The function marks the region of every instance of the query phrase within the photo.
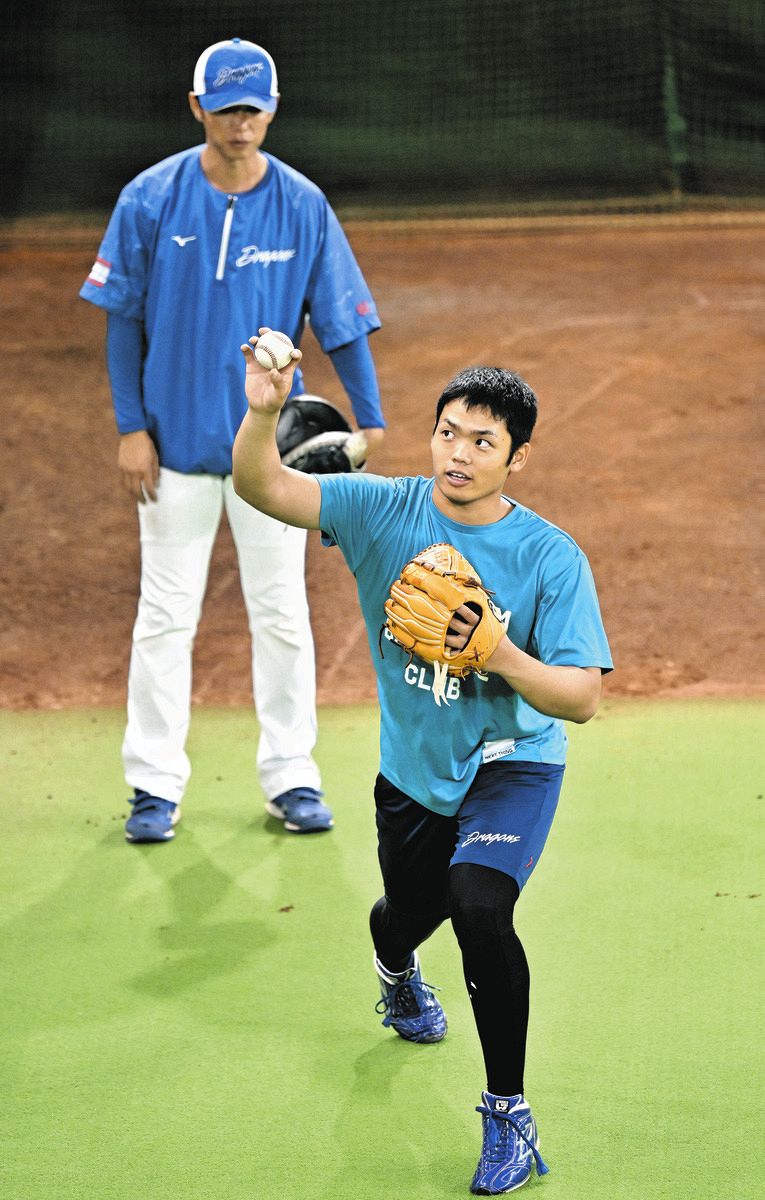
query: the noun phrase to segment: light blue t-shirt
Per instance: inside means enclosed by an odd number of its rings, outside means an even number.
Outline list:
[[[201,145],[167,158],[139,175],[123,189],[109,223],[96,260],[79,295],[107,311],[142,322],[146,342],[142,384],[146,425],[157,447],[161,465],[186,473],[230,474],[232,444],[245,412],[244,360],[239,348],[263,324],[285,332],[298,346],[307,314],[320,346],[327,354],[380,327],[374,301],[343,231],[325,196],[312,182],[268,153],[266,176],[250,191],[229,196],[213,187],[201,169]],[[300,371],[296,372],[293,395],[303,391]]]
[[[431,544],[447,541],[463,553],[478,573],[507,622],[508,636],[516,645],[545,664],[613,668],[588,559],[569,535],[518,503],[502,520],[486,525],[463,525],[444,516],[432,502],[433,480],[420,477],[391,478],[348,474],[317,476],[321,489],[321,528],[325,545],[338,544],[356,580],[377,678],[381,715],[381,772],[402,791],[431,810],[452,816],[460,805],[482,763],[504,759],[560,764],[565,763],[567,740],[562,721],[538,713],[495,674],[484,681],[473,674],[465,680],[449,677],[445,704],[436,705],[432,691],[433,669],[380,634],[385,618],[384,603],[405,562]]]

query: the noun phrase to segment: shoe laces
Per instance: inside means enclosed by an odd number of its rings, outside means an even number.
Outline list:
[[[426,1008],[431,1006],[434,999],[432,992],[442,990],[437,987],[416,979],[409,979],[388,986],[389,990],[375,1005],[375,1011],[381,1014],[386,1013],[386,1020],[391,1017],[416,1017]]]
[[[158,797],[148,794],[141,794],[136,797],[132,804],[132,815],[136,815],[141,816],[151,812],[171,812],[175,806],[170,802]]]
[[[292,789],[276,798],[276,802],[291,815],[299,816],[301,812],[310,811],[325,807],[321,799],[324,793],[308,787]]]
[[[535,1160],[537,1172],[540,1176],[549,1172],[549,1168],[545,1163],[535,1145],[509,1114],[497,1111],[484,1105],[476,1106],[476,1111],[488,1118],[501,1123],[494,1126],[496,1133],[496,1138],[489,1140],[489,1151],[486,1158],[496,1161],[507,1161],[514,1158],[516,1149],[514,1134],[528,1146]]]

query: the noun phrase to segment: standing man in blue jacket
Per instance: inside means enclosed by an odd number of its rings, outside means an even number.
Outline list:
[[[293,832],[327,831],[333,823],[312,753],[316,738],[314,651],[304,581],[305,533],[254,510],[234,493],[231,482],[233,441],[246,410],[240,345],[252,327],[267,324],[286,332],[298,346],[307,318],[321,347],[330,357],[371,450],[380,442],[385,425],[368,337],[380,324],[372,297],[338,221],[322,192],[302,175],[261,149],[279,101],[276,67],[269,53],[255,44],[236,38],[211,45],[197,60],[189,101],[192,113],[204,130],[204,143],[170,157],[141,173],[123,189],[81,296],[107,311],[107,364],[120,439],[118,464],[124,486],[138,501],[141,544],[141,587],[128,679],[128,721],[122,750],[126,779],[134,794],[125,833],[129,842],[171,840],[191,768],[185,749],[190,717],[192,647],[206,586],[211,551],[224,507],[234,537],[252,640],[253,685],[260,726],[257,764],[268,811]],[[299,370],[291,394],[305,391]]]

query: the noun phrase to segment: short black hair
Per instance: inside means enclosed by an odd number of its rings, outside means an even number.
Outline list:
[[[451,380],[441,394],[437,402],[435,428],[439,423],[444,406],[454,400],[462,400],[467,408],[483,407],[489,410],[494,418],[505,423],[511,438],[511,458],[520,445],[530,441],[537,416],[537,397],[529,385],[516,373],[500,367],[475,366],[463,370]]]

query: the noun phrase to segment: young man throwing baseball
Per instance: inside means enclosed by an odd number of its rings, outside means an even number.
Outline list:
[[[566,757],[565,719],[582,723],[593,717],[599,702],[602,676],[612,665],[591,573],[584,555],[568,535],[504,494],[506,479],[526,466],[538,402],[521,377],[500,368],[473,367],[454,378],[438,399],[432,443],[433,477],[309,476],[282,467],[273,436],[300,354],[282,372],[259,367],[250,346],[245,348],[248,410],[234,444],[234,487],[242,498],[281,522],[322,530],[324,543],[338,545],[355,576],[377,676],[381,711],[381,762],[375,792],[383,897],[374,905],[370,919],[384,1023],[410,1042],[438,1042],[446,1032],[446,1016],[422,975],[416,948],[449,916],[457,936],[488,1078],[482,1098],[483,1146],[470,1189],[477,1194],[507,1193],[528,1181],[535,1162],[540,1174],[547,1170],[539,1154],[537,1127],[523,1092],[530,972],[512,920],[515,904],[543,849],[556,808]]]

